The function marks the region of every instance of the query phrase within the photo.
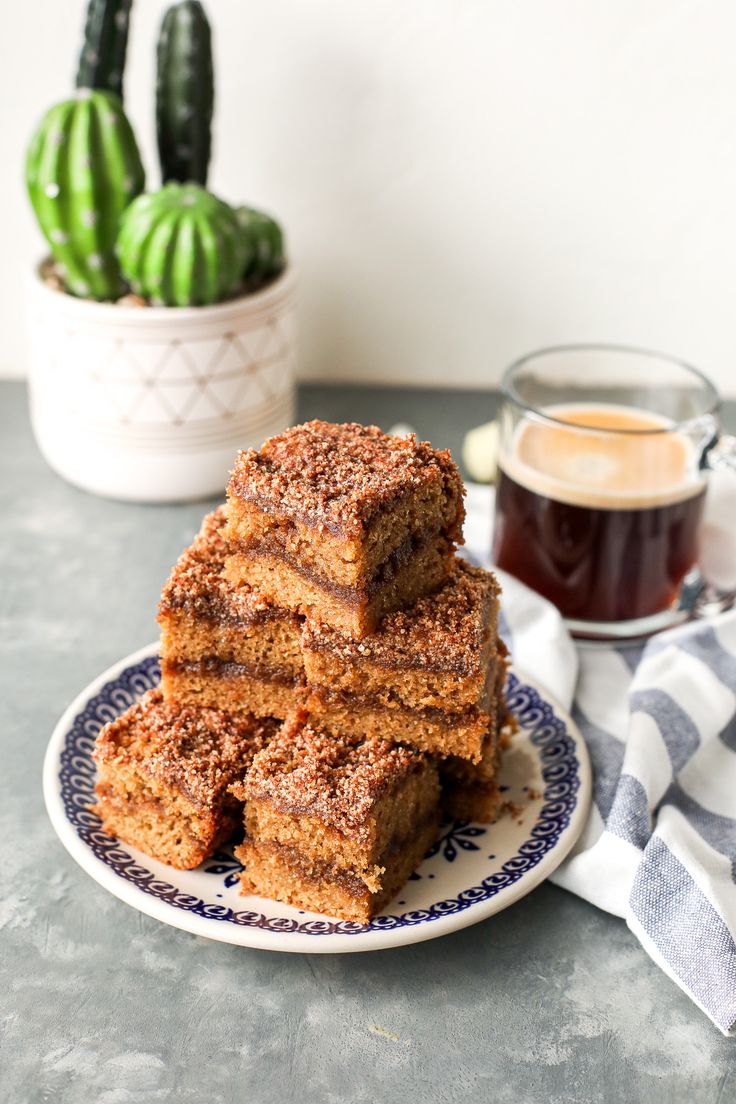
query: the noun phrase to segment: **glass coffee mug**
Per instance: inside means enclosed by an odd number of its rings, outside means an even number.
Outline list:
[[[509,368],[503,379],[493,556],[495,563],[555,603],[575,635],[599,640],[643,636],[673,624],[707,606],[709,612],[733,603],[733,592],[716,593],[702,582],[697,568],[699,535],[709,469],[736,469],[736,439],[721,435],[718,418],[719,397],[712,383],[695,368],[656,353],[616,346],[573,346],[548,349],[523,358]]]

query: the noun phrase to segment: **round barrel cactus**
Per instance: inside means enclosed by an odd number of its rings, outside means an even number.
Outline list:
[[[198,185],[171,182],[155,193],[142,195],[131,204],[121,220],[117,249],[122,270],[134,291],[149,298],[154,304],[172,306],[209,305],[220,301],[235,292],[240,284],[248,259],[248,248],[240,229],[235,211],[229,205]]]
[[[135,138],[118,96],[110,92],[85,90],[78,91],[76,96],[53,107],[46,114],[31,141],[26,161],[26,181],[31,202],[39,224],[48,242],[67,289],[80,297],[104,300],[117,298],[125,290],[115,252],[119,220],[124,209],[144,188],[145,176]]]
[[[211,150],[211,125],[214,103],[214,81],[210,26],[201,3],[197,0],[182,0],[166,12],[162,22],[157,49],[156,121],[158,146],[163,182],[173,181],[206,184]]]
[[[264,282],[281,272],[285,265],[284,238],[280,225],[271,217],[265,213],[247,206],[242,206],[237,209],[238,221],[250,252],[250,256],[244,276],[249,283],[256,284]]]

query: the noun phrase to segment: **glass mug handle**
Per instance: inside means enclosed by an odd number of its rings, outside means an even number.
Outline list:
[[[736,603],[736,586],[721,588],[714,584],[703,579],[698,573],[697,577],[689,587],[686,580],[683,590],[681,605],[695,618],[709,617],[733,608]],[[701,456],[700,465],[702,471],[715,473],[724,472],[736,476],[736,436],[715,432],[706,445]]]
[[[736,474],[736,437],[722,434],[714,437],[704,451],[701,461],[701,468],[712,471],[727,471]]]

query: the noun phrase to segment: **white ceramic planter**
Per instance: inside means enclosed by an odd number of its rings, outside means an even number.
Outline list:
[[[111,497],[142,502],[189,500],[222,493],[237,449],[254,446],[294,421],[295,277],[289,269],[278,280],[260,292],[211,307],[193,308],[134,307],[84,301],[49,288],[35,272],[30,294],[30,394],[32,423],[38,445],[49,464],[67,480],[89,491]]]

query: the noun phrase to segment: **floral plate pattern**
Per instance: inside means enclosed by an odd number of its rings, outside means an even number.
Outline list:
[[[519,730],[504,758],[502,781],[509,809],[494,826],[457,822],[444,824],[425,860],[384,914],[365,925],[325,918],[261,898],[239,896],[239,864],[228,847],[220,851],[195,871],[179,871],[155,861],[106,835],[93,811],[95,771],[92,754],[96,733],[160,680],[156,645],[151,645],[114,666],[83,691],[62,717],[51,738],[44,767],[44,794],[51,821],[68,851],[95,880],[133,907],[185,931],[236,944],[287,951],[338,952],[380,949],[432,938],[477,922],[515,902],[547,877],[570,851],[584,823],[590,798],[590,769],[585,743],[571,720],[547,694],[519,672],[510,673],[506,690],[508,705],[519,721]]]

